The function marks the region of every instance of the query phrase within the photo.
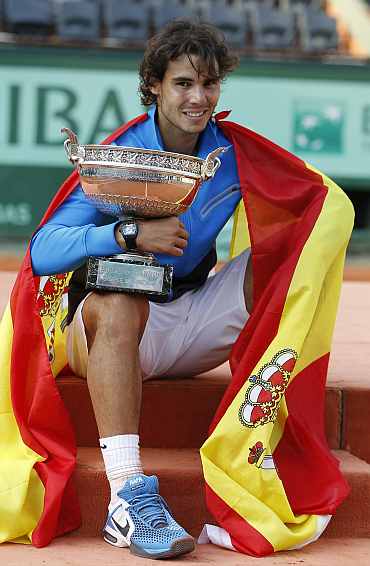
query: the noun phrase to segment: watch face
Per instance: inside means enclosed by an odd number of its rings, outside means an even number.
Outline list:
[[[133,224],[124,224],[122,227],[122,233],[126,236],[136,236],[137,232],[137,227],[135,223],[131,223]]]

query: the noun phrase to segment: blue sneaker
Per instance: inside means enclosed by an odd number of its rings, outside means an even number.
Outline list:
[[[120,547],[129,547],[131,552],[137,556],[154,559],[169,558],[190,552],[194,550],[194,539],[174,520],[166,503],[158,492],[158,480],[156,476],[148,476],[141,474],[128,479],[121,490],[117,493],[119,500],[115,506],[109,509],[107,520],[103,532],[104,540],[112,545]]]

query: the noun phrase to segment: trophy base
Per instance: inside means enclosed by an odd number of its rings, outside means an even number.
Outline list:
[[[136,294],[144,294],[156,298],[164,299],[169,296],[171,288],[173,271],[173,267],[169,265],[160,265],[152,254],[132,251],[108,257],[88,257],[86,287],[87,289],[120,292]]]

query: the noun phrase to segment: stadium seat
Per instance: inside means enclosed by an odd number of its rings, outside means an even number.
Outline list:
[[[143,0],[110,0],[105,0],[102,4],[103,12],[103,17],[106,28],[106,32],[107,38],[117,40],[121,42],[133,44],[142,43],[148,39],[149,18],[150,2]]]
[[[246,45],[246,40],[248,28],[248,20],[244,11],[238,5],[228,5],[227,1],[223,0],[213,0],[208,11],[208,21],[222,31],[228,44],[234,48],[243,49]]]
[[[4,0],[4,19],[6,23],[7,30],[12,33],[22,35],[47,36],[53,31],[53,14],[51,2],[47,0]]]
[[[192,3],[185,0],[161,0],[163,1],[155,3],[153,17],[155,30],[158,30],[170,21],[176,19],[194,19],[199,15]]]
[[[294,25],[294,18],[292,12],[277,9],[266,5],[261,5],[256,7],[251,16],[253,32],[253,48],[266,50],[273,49],[278,50],[291,48],[294,43],[295,34]]]
[[[336,21],[334,18],[327,16],[324,12],[311,9],[306,9],[300,16],[298,20],[298,26],[300,33],[302,50],[310,53],[334,50],[338,49],[338,37]]]
[[[263,5],[270,7],[274,7],[274,0],[240,0],[240,3],[242,7],[251,8],[255,8],[256,6]]]
[[[58,3],[56,13],[56,30],[59,37],[64,40],[93,41],[98,41],[100,37],[100,8],[98,0],[64,0]]]
[[[296,13],[300,13],[307,8],[315,9],[318,10],[322,10],[324,4],[324,0],[281,0],[280,5],[281,7],[286,9],[288,8],[292,9]]]

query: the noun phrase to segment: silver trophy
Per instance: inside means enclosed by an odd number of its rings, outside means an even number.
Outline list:
[[[213,177],[221,163],[218,157],[226,148],[220,147],[211,152],[205,160],[192,156],[155,150],[108,145],[79,144],[76,134],[67,128],[62,128],[68,137],[64,143],[66,154],[79,173],[81,185],[85,195],[101,212],[122,220],[133,217],[139,219],[176,216],[186,211],[193,201],[202,182]],[[173,267],[169,265],[160,265],[152,253],[141,252],[136,249],[107,257],[88,257],[86,288],[144,294],[164,298],[169,295],[172,283]]]

